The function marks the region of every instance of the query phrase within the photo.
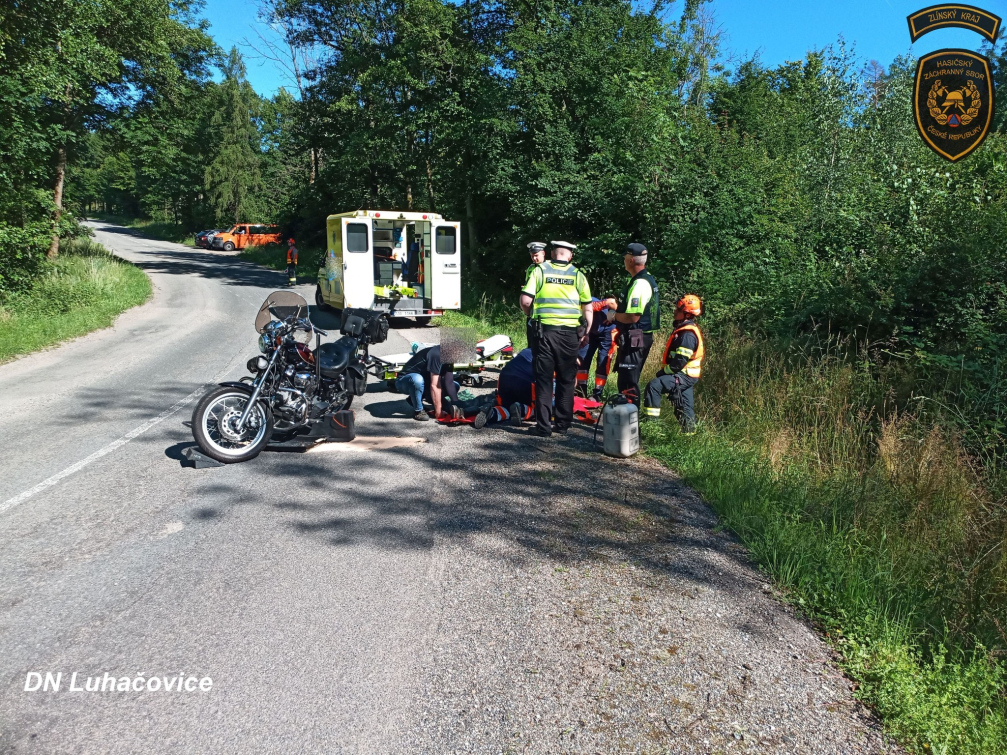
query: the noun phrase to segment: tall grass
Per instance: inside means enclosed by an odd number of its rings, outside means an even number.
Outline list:
[[[707,499],[794,601],[819,623],[842,656],[846,669],[860,684],[858,694],[881,713],[887,727],[920,752],[976,753],[1007,752],[1007,704],[1003,695],[1007,675],[999,658],[1007,651],[1007,510],[1000,473],[978,462],[965,441],[960,412],[947,412],[939,402],[917,400],[927,385],[900,365],[879,367],[858,357],[858,351],[832,339],[811,340],[799,345],[771,343],[727,332],[710,339],[709,356],[697,396],[702,426],[695,437],[683,437],[670,422],[646,426],[644,439],[650,453],[680,471]]]
[[[146,275],[136,267],[113,256],[105,248],[86,238],[72,240],[61,246],[60,255],[54,263],[49,263],[28,289],[0,298],[0,363],[16,356],[38,350],[110,325],[120,313],[147,300],[151,294],[151,284]]]

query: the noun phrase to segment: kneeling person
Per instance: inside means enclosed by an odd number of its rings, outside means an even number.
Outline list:
[[[436,345],[419,350],[404,366],[397,377],[395,385],[397,391],[406,394],[416,420],[425,421],[430,419],[423,407],[423,400],[428,399],[433,406],[435,419],[443,415],[443,398],[445,393],[452,401],[451,415],[456,418],[461,413],[458,407],[457,386],[453,371],[453,364],[459,355],[446,352],[442,354],[442,345]]]
[[[662,395],[667,393],[673,404],[675,413],[686,433],[692,434],[695,430],[695,421],[693,388],[701,376],[701,367],[705,352],[702,334],[694,319],[702,314],[702,304],[699,298],[693,295],[686,295],[677,302],[674,320],[674,329],[667,343],[662,360],[662,366],[658,374],[646,387],[643,415],[647,417],[660,417]]]
[[[478,429],[488,424],[508,421],[515,426],[520,426],[522,422],[531,419],[533,409],[535,392],[532,350],[528,347],[520,352],[502,368],[496,391],[495,405],[483,409],[476,415],[474,426]]]

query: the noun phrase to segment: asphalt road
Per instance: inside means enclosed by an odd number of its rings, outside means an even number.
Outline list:
[[[306,453],[268,451],[249,463],[196,471],[181,461],[194,399],[207,383],[239,377],[255,348],[254,315],[265,294],[282,284],[284,277],[226,256],[143,239],[115,227],[97,226],[98,240],[143,268],[155,282],[154,300],[121,316],[114,327],[0,368],[0,752],[88,753],[403,752],[880,752],[888,747],[813,633],[773,598],[736,543],[717,529],[713,515],[666,471],[645,461],[618,462],[590,453],[585,432],[567,440],[538,441],[511,429],[450,429],[411,420],[403,400],[376,382],[355,406],[362,443],[328,445]],[[377,353],[407,351],[409,339],[437,340],[435,329],[394,332]],[[134,687],[128,691],[86,690],[106,674]],[[48,674],[62,673],[59,691],[28,690]]]

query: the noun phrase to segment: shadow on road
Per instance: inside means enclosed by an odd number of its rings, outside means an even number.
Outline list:
[[[368,452],[334,450],[334,454],[263,455],[249,463],[274,481],[288,479],[290,494],[277,500],[274,492],[285,488],[271,484],[272,495],[263,495],[253,482],[258,475],[243,477],[244,483],[221,483],[213,487],[235,503],[220,510],[219,522],[246,506],[271,507],[278,513],[277,524],[336,547],[365,544],[389,549],[427,549],[437,540],[454,540],[489,557],[519,561],[536,552],[561,564],[622,563],[703,584],[716,583],[724,558],[748,564],[742,548],[717,530],[714,514],[663,467],[648,460],[615,461],[590,450],[592,430],[579,426],[567,440],[530,438],[525,429],[502,427],[476,431],[468,428],[439,430],[445,434],[463,433],[469,436],[446,438],[451,446],[440,442]],[[404,400],[367,406],[374,417],[406,416]],[[751,591],[751,584],[727,587],[740,597]]]

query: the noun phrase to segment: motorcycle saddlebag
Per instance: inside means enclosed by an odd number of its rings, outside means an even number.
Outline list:
[[[365,309],[353,308],[348,308],[343,310],[341,325],[341,333],[359,339],[368,344],[379,344],[386,341],[389,329],[389,322],[384,313]]]
[[[366,392],[367,378],[367,374],[362,367],[357,364],[349,365],[346,374],[347,388],[357,396],[363,396]]]
[[[366,327],[366,331],[371,343],[378,344],[386,342],[389,330],[389,322],[388,318],[378,313],[372,313],[377,316],[371,318]]]
[[[351,441],[355,439],[355,416],[353,410],[341,410],[329,416],[326,421],[326,427],[328,436],[331,440],[345,442]]]

